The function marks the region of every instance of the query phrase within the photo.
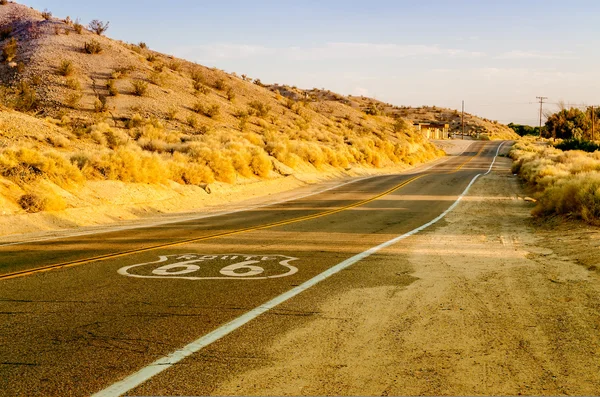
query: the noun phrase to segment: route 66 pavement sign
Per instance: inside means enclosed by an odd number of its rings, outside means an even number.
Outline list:
[[[164,279],[207,280],[260,280],[285,277],[295,274],[299,269],[289,263],[299,259],[283,255],[220,254],[193,254],[161,255],[157,261],[126,266],[119,269],[118,273],[125,276],[137,278]]]

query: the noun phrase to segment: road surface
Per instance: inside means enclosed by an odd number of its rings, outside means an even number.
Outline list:
[[[386,253],[385,245],[402,244],[409,233],[436,220],[455,203],[476,175],[488,172],[501,142],[474,142],[465,152],[418,173],[372,177],[305,198],[233,214],[150,227],[44,241],[0,246],[0,395],[101,395],[138,394],[209,395],[222,383],[251,367],[262,366],[261,353],[281,332],[301,326],[327,296],[381,282],[377,272],[389,262],[406,260]],[[395,285],[413,282],[408,274],[398,274],[398,278],[384,281]]]

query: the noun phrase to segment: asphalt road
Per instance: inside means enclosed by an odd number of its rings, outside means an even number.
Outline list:
[[[460,156],[453,157],[421,173],[374,177],[298,200],[223,216],[116,232],[0,247],[0,395],[12,396],[57,395],[89,395],[103,390],[154,362],[352,257],[429,222],[445,211],[465,189],[475,175],[488,170],[500,142],[475,142]],[[127,391],[133,395],[206,395],[236,373],[267,364],[261,354],[274,338],[306,321],[318,311],[319,300],[343,291],[368,285],[409,284],[414,280],[406,274],[399,274],[397,279],[382,278],[377,269],[392,261],[405,261],[381,252],[364,259],[261,315],[225,336]]]

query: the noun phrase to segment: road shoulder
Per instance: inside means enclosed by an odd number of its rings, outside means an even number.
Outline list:
[[[576,253],[590,250],[600,235],[597,230],[593,237],[582,239],[583,231],[560,237],[551,228],[535,229],[530,218],[531,205],[523,200],[517,179],[509,172],[510,160],[500,157],[496,171],[478,181],[463,202],[438,225],[391,248],[388,252],[397,256],[397,266],[387,264],[372,271],[388,272],[391,281],[401,273],[415,281],[379,286],[361,286],[332,296],[315,309],[320,315],[296,328],[279,335],[265,354],[263,365],[235,376],[212,393],[217,394],[241,394],[372,395],[458,394],[596,394],[600,388],[600,365],[597,358],[600,353],[600,279],[594,263],[578,260]],[[584,241],[577,252],[567,249],[570,239]],[[406,262],[412,270],[406,275]]]

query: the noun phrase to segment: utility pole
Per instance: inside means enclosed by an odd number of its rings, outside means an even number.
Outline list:
[[[462,109],[461,122],[462,130],[461,134],[463,141],[464,139],[465,128],[464,119],[464,99],[462,102]]]
[[[535,98],[539,99],[540,107],[539,120],[540,138],[542,137],[542,125],[543,107],[543,103],[545,99],[548,99],[548,97],[537,97]]]
[[[592,116],[591,114],[592,124],[592,142],[596,141],[595,140],[595,107],[593,104],[591,107]]]

